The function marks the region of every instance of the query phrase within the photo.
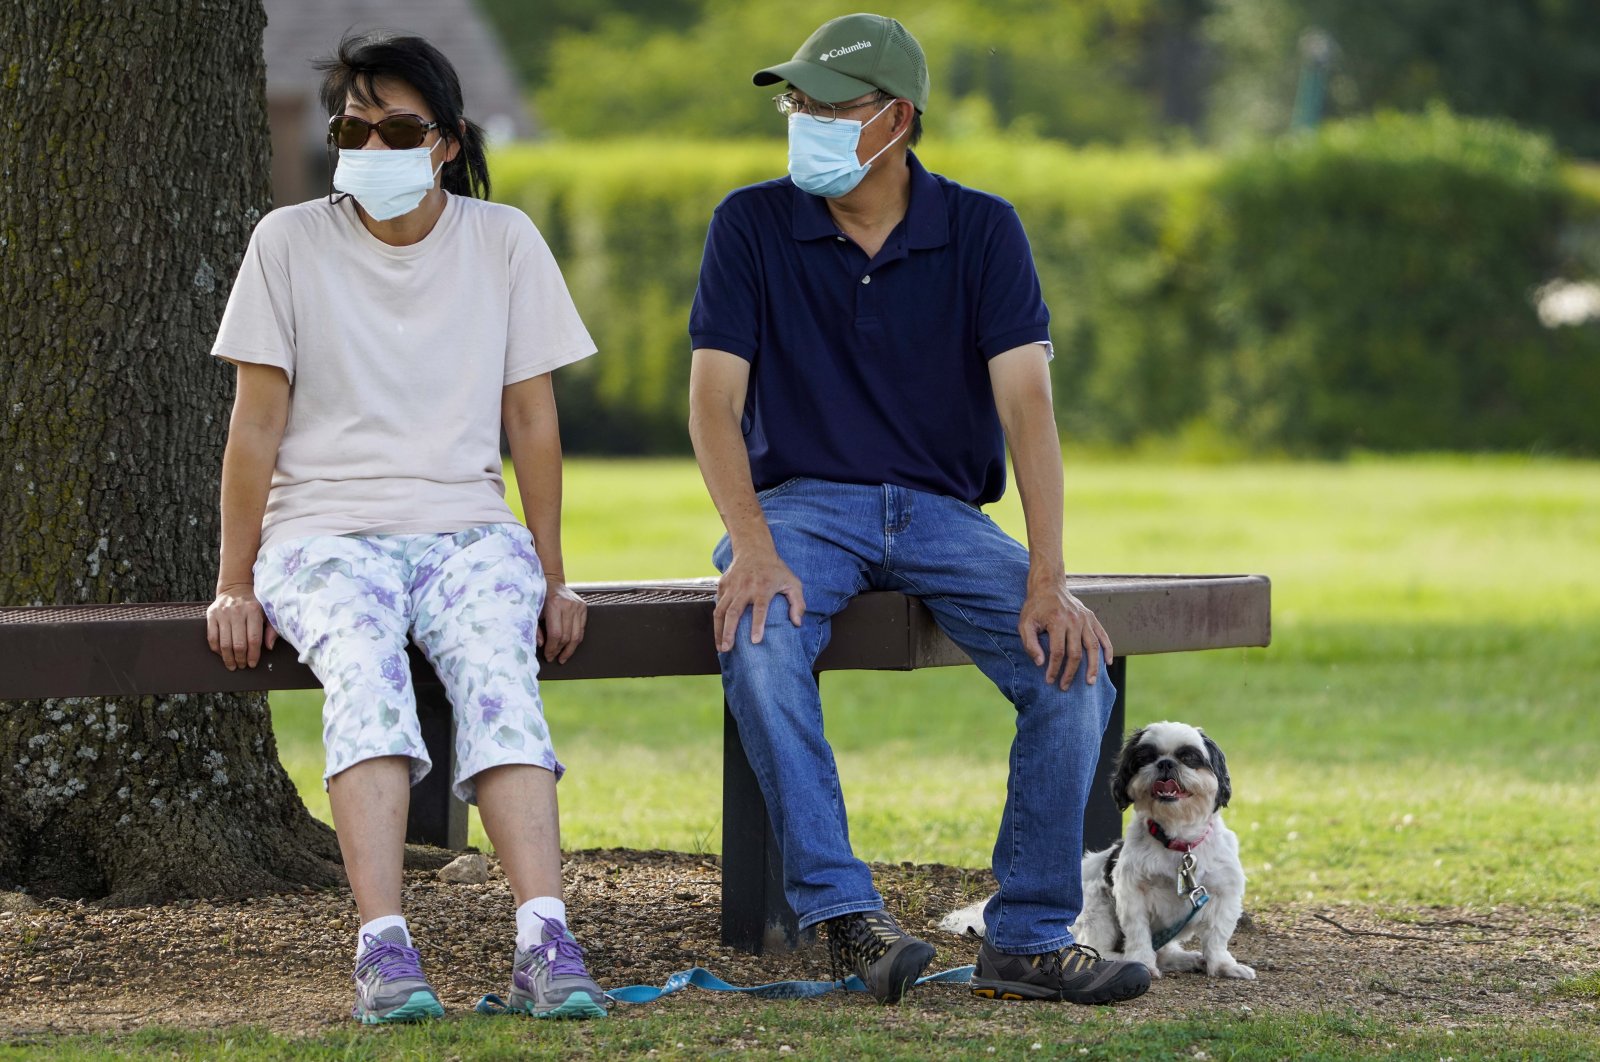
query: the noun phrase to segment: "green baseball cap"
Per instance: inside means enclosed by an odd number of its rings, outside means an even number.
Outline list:
[[[836,103],[860,97],[876,89],[911,101],[919,113],[925,110],[929,88],[925,56],[917,41],[896,19],[861,12],[832,19],[815,31],[789,61],[756,72],[752,82],[759,87],[786,81],[817,101]]]

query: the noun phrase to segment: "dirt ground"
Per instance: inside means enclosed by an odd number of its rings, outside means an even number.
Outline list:
[[[213,1027],[249,1022],[289,1035],[311,1034],[348,1020],[355,911],[346,892],[328,891],[233,902],[192,901],[170,906],[111,910],[0,893],[0,1044],[49,1032],[134,1029],[147,1025]],[[1554,990],[1559,980],[1595,971],[1600,950],[1600,912],[1582,910],[1410,909],[1311,905],[1251,908],[1250,923],[1236,934],[1232,951],[1259,972],[1255,982],[1222,981],[1191,974],[1166,977],[1119,1011],[1137,1017],[1167,1017],[1191,1011],[1306,1011],[1350,1007],[1380,1019],[1420,1014],[1443,1026],[1591,1023],[1600,1018],[1595,1000]],[[720,870],[714,858],[684,853],[595,850],[570,854],[565,871],[570,920],[598,979],[608,987],[637,983],[660,984],[673,972],[698,964],[737,984],[830,977],[826,947],[818,945],[790,954],[753,958],[719,944]],[[505,992],[512,938],[511,894],[491,860],[491,880],[485,885],[445,884],[428,868],[407,871],[406,908],[425,966],[449,1012],[466,1012],[483,992]],[[989,891],[987,872],[904,864],[876,866],[878,885],[906,928],[937,944],[936,970],[971,963],[976,944],[937,931],[939,916]],[[662,1006],[740,1007],[748,1000],[689,989],[658,1005],[616,1007],[619,1017],[643,1016]],[[965,988],[931,985],[909,996],[907,1006],[944,1010],[974,1005]],[[853,997],[850,1005],[875,1006],[867,997]]]

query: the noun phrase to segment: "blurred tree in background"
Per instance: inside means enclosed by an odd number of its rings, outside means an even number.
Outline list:
[[[1069,4],[1044,0],[930,0],[891,11],[915,33],[928,55],[936,101],[929,110],[944,130],[987,132],[994,127],[1080,141],[1123,142],[1161,137],[1172,123],[1199,124],[1199,28],[1209,0],[1083,0]],[[781,135],[783,126],[748,79],[757,68],[787,59],[816,25],[852,9],[821,0],[794,0],[783,5],[754,5],[742,0],[671,0],[658,6],[639,0],[602,0],[591,7],[576,0],[557,0],[535,20],[529,0],[479,0],[504,34],[546,128],[568,137],[627,136],[644,132],[698,136]],[[566,18],[569,6],[582,17]]]
[[[1281,133],[1288,128],[1301,70],[1302,37],[1321,29],[1333,42],[1325,113],[1345,117],[1381,110],[1419,111],[1440,102],[1458,113],[1506,118],[1549,135],[1567,153],[1600,158],[1600,4],[1593,0],[920,0],[877,9],[900,18],[917,35],[928,55],[934,85],[929,128],[946,138],[997,131],[1022,132],[1080,143],[1143,143],[1196,139],[1228,142]],[[547,129],[565,137],[781,135],[782,128],[748,84],[749,72],[788,57],[812,29],[850,6],[814,0],[772,5],[726,0],[478,0],[497,26]]]
[[[604,26],[619,23],[638,26],[642,32],[671,30],[697,18],[703,0],[476,0],[477,7],[486,15],[500,35],[501,43],[524,85],[533,88],[547,83],[556,47],[568,40],[597,32]]]
[[[1567,153],[1600,158],[1600,2],[1587,0],[1212,0],[1203,33],[1218,55],[1211,99],[1212,131],[1223,140],[1278,133],[1287,128],[1300,67],[1299,38],[1312,26],[1329,34],[1335,46],[1328,96],[1328,114],[1345,117],[1381,109],[1418,111],[1438,102],[1461,114],[1505,118],[1549,135]]]
[[[1392,113],[1327,123],[1309,134],[1228,153],[1077,149],[1050,140],[929,140],[920,154],[930,167],[1006,197],[1027,225],[1058,348],[1057,414],[1070,437],[1122,446],[1172,438],[1222,450],[1340,455],[1354,448],[1390,451],[1438,449],[1600,453],[1600,422],[1591,409],[1600,388],[1600,324],[1553,328],[1541,322],[1536,294],[1551,278],[1589,275],[1570,236],[1600,222],[1600,180],[1560,160],[1548,139],[1501,120],[1462,118],[1435,107],[1421,116]],[[782,142],[634,140],[517,146],[496,153],[497,197],[527,211],[540,225],[603,354],[559,374],[564,442],[575,452],[685,453],[689,346],[685,328],[708,217],[729,190],[782,172]]]
[[[1059,348],[1070,353],[1071,386],[1057,387],[1058,416],[1072,437],[1125,446],[1174,439],[1202,448],[1339,455],[1353,448],[1600,452],[1600,425],[1589,409],[1600,382],[1600,168],[1561,157],[1600,158],[1600,0],[915,0],[879,10],[905,22],[928,52],[933,91],[922,158],[934,169],[1013,201],[1028,226]],[[735,0],[551,0],[478,0],[498,21],[551,142],[507,148],[495,157],[497,195],[529,211],[549,239],[605,356],[568,371],[560,383],[568,445],[585,452],[660,453],[686,450],[687,318],[707,217],[728,190],[783,173],[783,124],[749,74],[788,57],[816,26],[850,8],[814,0],[768,5]],[[1572,303],[1558,325],[1546,319],[1553,290]]]

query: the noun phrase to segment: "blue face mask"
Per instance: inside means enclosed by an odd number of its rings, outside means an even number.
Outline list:
[[[439,140],[432,147],[395,150],[341,149],[332,184],[336,190],[353,195],[364,210],[375,220],[385,221],[405,214],[416,208],[433,185],[442,163],[437,168],[431,165],[432,150],[444,141]]]
[[[852,191],[866,175],[873,161],[892,145],[892,141],[864,163],[858,163],[856,153],[862,130],[893,106],[896,101],[892,100],[866,123],[845,119],[822,122],[802,112],[789,114],[788,169],[795,185],[810,194],[836,199]]]

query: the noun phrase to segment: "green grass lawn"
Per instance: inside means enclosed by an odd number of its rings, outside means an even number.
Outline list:
[[[1586,918],[1600,905],[1592,840],[1600,834],[1600,731],[1591,712],[1600,692],[1600,464],[1538,460],[1434,458],[1216,465],[1072,454],[1068,462],[1068,563],[1079,572],[1259,572],[1274,578],[1273,647],[1135,659],[1129,666],[1130,723],[1173,717],[1204,725],[1227,750],[1236,788],[1231,811],[1255,901],[1394,906],[1402,919],[1419,905],[1556,904]],[[795,1058],[1500,1058],[1585,1059],[1600,1056],[1600,1025],[1492,1022],[1454,1028],[1423,1012],[1379,1019],[1338,993],[1300,1014],[1203,1007],[1136,1022],[1117,1010],[990,1004],[975,1000],[956,1010],[870,1012],[833,997],[801,1004],[713,1003],[686,994],[609,1022],[553,1026],[461,1016],[418,1029],[340,1029],[298,1040],[250,1027],[0,1038],[0,1058],[317,1058],[704,1057],[713,1053]],[[823,685],[859,852],[867,858],[985,866],[1003,792],[1010,710],[970,667],[905,674],[829,673]],[[548,714],[569,773],[562,786],[564,845],[719,849],[721,707],[715,678],[549,683]],[[706,575],[718,524],[690,461],[571,462],[567,485],[567,566],[577,581]],[[324,817],[317,694],[273,697],[281,753],[310,807]],[[1554,990],[1583,999],[1597,995],[1593,973],[1572,972]],[[993,512],[1013,532],[1021,530],[1020,509],[1010,500]]]
[[[1333,1060],[1363,1057],[1441,1062],[1445,1059],[1513,1058],[1588,1062],[1600,1048],[1595,1032],[1522,1027],[1498,1032],[1492,1037],[1414,1022],[1391,1025],[1340,1012],[1279,1016],[1226,1014],[1129,1023],[1113,1010],[1036,1005],[1023,1009],[977,1004],[961,1013],[907,1020],[863,1020],[863,1012],[830,1000],[769,1004],[747,1009],[664,1006],[645,1020],[563,1023],[457,1018],[413,1027],[347,1028],[297,1041],[247,1027],[215,1031],[154,1030],[123,1036],[79,1036],[44,1047],[0,1044],[0,1061],[49,1058],[82,1062],[130,1058],[302,1059],[371,1060],[637,1058],[668,1059],[732,1057],[833,1060],[862,1058],[923,1060],[932,1058],[1122,1060],[1135,1059],[1194,1059]]]
[[[1086,572],[1256,572],[1274,579],[1273,647],[1134,659],[1129,665],[1130,724],[1172,717],[1204,726],[1228,752],[1236,790],[1231,812],[1255,898],[1450,903],[1600,903],[1590,839],[1600,835],[1600,730],[1591,713],[1600,693],[1600,464],[1528,459],[1431,458],[1216,465],[1068,454],[1066,544],[1069,569]],[[859,853],[867,858],[985,866],[1003,794],[1011,711],[973,668],[910,673],[829,673],[823,688]],[[561,787],[564,845],[719,850],[721,693],[714,677],[548,683],[544,694],[559,753],[570,769]],[[691,461],[570,461],[564,528],[569,573],[577,581],[707,575],[719,525]],[[319,694],[276,694],[272,704],[281,753],[313,811],[328,814],[320,783]],[[1006,528],[1021,534],[1021,509],[1012,496],[990,510]]]

